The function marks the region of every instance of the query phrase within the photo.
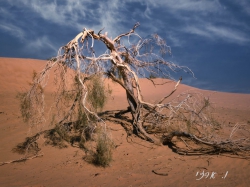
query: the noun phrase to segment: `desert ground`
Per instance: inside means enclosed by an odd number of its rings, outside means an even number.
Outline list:
[[[116,145],[113,155],[113,160],[110,167],[103,168],[95,166],[83,160],[85,152],[77,148],[69,146],[63,149],[43,145],[44,139],[40,138],[42,156],[22,162],[16,162],[7,164],[0,166],[0,187],[30,187],[81,186],[86,186],[90,187],[99,186],[162,186],[220,186],[245,187],[250,186],[250,160],[231,156],[219,155],[185,156],[176,154],[169,147],[156,145],[145,141],[135,136],[128,137],[123,127],[119,124],[106,121],[111,130],[113,139]],[[25,137],[32,135],[37,129],[30,131],[29,126],[22,121],[19,109],[19,104],[16,98],[17,93],[28,88],[28,83],[31,79],[33,70],[40,71],[45,65],[46,61],[30,59],[0,58],[0,164],[4,162],[20,159],[24,156],[11,151],[19,143],[24,141]],[[245,94],[225,93],[206,90],[202,90],[181,84],[177,91],[172,98],[183,92],[190,90],[194,90],[202,93],[209,98],[214,105],[214,116],[226,126],[230,127],[237,123],[247,123],[250,127],[250,94]],[[171,83],[155,87],[148,81],[143,78],[140,82],[142,86],[142,92],[146,101],[153,101],[158,99],[173,89],[175,83]],[[128,105],[126,101],[125,92],[121,89],[119,85],[110,83],[113,91],[112,95],[104,109],[107,110],[125,109]],[[53,89],[52,83],[45,89],[48,99],[48,103],[51,102],[50,95]],[[209,174],[208,178],[202,177],[202,172]],[[153,170],[166,175],[156,175]],[[45,124],[44,128],[48,128]]]

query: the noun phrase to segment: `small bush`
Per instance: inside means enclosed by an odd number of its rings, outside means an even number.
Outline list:
[[[42,85],[37,81],[38,77],[38,73],[34,70],[33,69],[32,76],[32,81],[31,83],[27,83],[32,87],[31,91],[27,92],[18,92],[16,96],[20,103],[20,111],[24,122],[27,123],[32,120],[31,124],[37,124],[43,121],[42,116],[43,110],[37,110],[39,107],[43,105],[43,99],[44,89]]]
[[[53,129],[52,129],[45,133],[44,137],[48,139],[46,140],[45,144],[47,145],[51,145],[59,148],[65,148],[68,146],[65,143],[65,141],[69,142],[70,140],[70,138],[68,134],[66,128],[65,130],[63,126],[55,125],[57,126]]]
[[[38,146],[38,143],[36,142],[37,138],[38,140],[39,134],[37,134],[31,137],[27,137],[24,142],[20,143],[15,147],[11,150],[14,152],[21,154],[36,154],[41,150]]]
[[[95,75],[91,80],[88,89],[88,100],[91,104],[94,110],[97,111],[98,109],[102,110],[104,106],[107,101],[109,93],[110,94],[111,94],[111,90],[106,88],[103,80],[101,75]]]
[[[86,113],[84,112],[82,107],[80,105],[77,113],[77,120],[75,124],[74,125],[74,129],[77,130],[82,129],[87,126],[88,122],[88,119]]]
[[[111,139],[106,134],[102,132],[101,134],[100,132],[97,142],[96,153],[94,154],[93,161],[94,164],[100,166],[105,167],[109,166],[111,161],[112,161],[112,151],[114,147],[114,145]]]
[[[16,96],[17,100],[18,99],[20,103],[20,110],[22,117],[22,118],[24,122],[28,122],[31,116],[30,110],[31,106],[31,103],[30,99],[29,99],[25,96],[27,96],[27,93],[24,92],[24,93],[19,92]]]

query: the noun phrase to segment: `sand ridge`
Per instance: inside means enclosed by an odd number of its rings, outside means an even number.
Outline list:
[[[128,139],[126,133],[122,127],[118,124],[107,122],[109,126],[113,128],[112,135],[117,147],[114,152],[112,166],[105,168],[96,167],[87,163],[83,159],[85,153],[77,148],[71,147],[64,149],[59,149],[48,146],[42,146],[43,157],[34,159],[24,162],[8,164],[0,167],[0,186],[77,186],[249,186],[250,182],[250,161],[243,159],[209,155],[201,156],[182,156],[175,153],[165,146],[157,146],[133,136]],[[0,158],[0,162],[18,159],[23,156],[12,152],[11,149],[18,143],[22,142],[28,133],[28,127],[21,119],[16,97],[17,92],[28,88],[28,83],[31,79],[33,70],[39,71],[45,66],[46,61],[42,60],[9,58],[0,58]],[[184,91],[190,90],[194,90],[202,93],[215,103],[216,108],[215,114],[219,119],[224,120],[227,124],[241,122],[250,122],[250,94],[240,94],[216,92],[194,88],[181,84],[173,97]],[[175,83],[169,83],[165,85],[156,87],[150,82],[145,79],[140,80],[143,95],[146,101],[155,101],[171,91],[174,87]],[[127,105],[124,91],[119,85],[107,80],[107,84],[111,86],[113,91],[112,96],[105,108],[109,110],[120,109],[125,109]],[[166,176],[156,175],[153,171],[169,174]],[[209,178],[201,177],[205,174],[209,174]],[[162,79],[156,79],[157,82],[162,82]],[[49,93],[51,89],[44,90]],[[50,84],[49,88],[54,88]]]

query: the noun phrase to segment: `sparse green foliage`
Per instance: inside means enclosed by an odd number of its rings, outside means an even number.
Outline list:
[[[45,121],[44,120],[44,89],[40,82],[38,80],[38,76],[37,72],[33,70],[32,75],[32,82],[28,84],[31,85],[32,89],[30,91],[24,92],[18,92],[16,96],[20,103],[20,111],[24,122],[25,122],[31,125],[32,126],[40,124]]]
[[[20,143],[15,147],[11,150],[14,152],[16,152],[20,154],[37,154],[40,150],[39,146],[38,148],[38,143],[36,142],[37,138],[38,140],[39,134],[38,132],[37,134],[31,137],[27,137],[24,142]]]
[[[186,121],[187,128],[187,132],[190,133],[191,133],[192,122],[189,120]]]
[[[74,124],[74,130],[78,132],[80,139],[79,143],[81,147],[84,147],[84,143],[90,140],[91,140],[92,134],[93,133],[94,133],[95,126],[94,124],[96,120],[95,121],[95,117],[91,116],[93,117],[90,116],[90,119],[88,119],[86,114],[83,110],[79,109],[78,112],[78,116],[77,120]]]
[[[32,77],[33,83],[36,79],[38,74],[37,73],[35,70],[33,70]]]
[[[88,86],[88,99],[90,103],[91,103],[94,110],[94,111],[98,111],[98,109],[102,110],[104,106],[107,101],[108,95],[111,92],[107,89],[106,88],[103,79],[101,76],[102,75],[94,75],[96,76],[92,77],[90,82]]]
[[[65,144],[65,141],[69,141],[70,138],[69,138],[68,134],[67,134],[65,129],[62,129],[62,127],[56,126],[56,127],[48,131],[44,134],[45,139],[46,137],[45,145],[50,145],[60,148],[66,148],[67,146],[67,144]]]
[[[28,122],[31,116],[31,113],[29,111],[31,107],[31,101],[26,97],[27,93],[23,92],[25,93],[21,93],[19,92],[16,96],[17,100],[18,99],[20,103],[20,110],[22,117],[22,118],[24,122]]]
[[[82,107],[79,107],[77,116],[78,116],[74,126],[75,130],[79,129],[83,129],[83,128],[87,127],[88,121],[87,115],[86,114],[83,110]]]
[[[68,142],[70,141],[70,136],[68,135],[68,131],[70,131],[66,128],[69,128],[65,125],[56,125],[55,129],[54,127],[55,133],[57,133],[60,138]]]
[[[82,100],[81,96],[83,92],[80,81],[78,76],[75,75],[71,90],[62,90],[60,99],[63,106],[70,107],[71,105],[72,113],[71,111],[70,123],[61,122],[60,124],[56,123],[56,115],[54,114],[51,115],[52,123],[56,124],[54,128],[45,133],[46,144],[61,148],[67,147],[67,142],[84,150],[91,154],[90,156],[95,160],[94,163],[101,166],[106,167],[112,159],[111,158],[112,152],[111,145],[111,141],[107,135],[105,135],[104,130],[95,130],[97,125],[98,121],[95,115],[89,114],[86,110],[82,105]],[[101,75],[95,75],[88,79],[87,80],[87,100],[92,108],[93,111],[97,111],[102,109],[107,101],[108,97],[112,92],[110,88],[105,86],[104,82]],[[97,148],[96,154],[92,147],[94,146],[89,146],[92,141],[97,141]],[[75,102],[74,106],[71,102]],[[103,144],[107,143],[107,145]]]
[[[110,138],[106,133],[103,132],[98,135],[98,137],[96,151],[93,158],[93,163],[99,166],[105,167],[109,166],[111,161],[112,161],[112,150],[114,149],[114,145],[111,139]]]
[[[63,91],[62,94],[62,100],[64,100],[65,106],[70,106],[70,105],[75,97],[75,93],[70,91]]]

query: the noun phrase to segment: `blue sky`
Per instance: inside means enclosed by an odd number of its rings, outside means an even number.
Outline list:
[[[184,76],[183,83],[200,88],[219,91],[245,93],[250,93],[250,0],[244,0],[132,0],[108,0],[104,1],[92,0],[0,0],[0,57],[7,57],[29,58],[42,59],[47,59],[57,54],[57,50],[85,28],[94,30],[97,32],[104,27],[108,34],[114,38],[118,34],[129,31],[136,22],[140,22],[140,27],[135,31],[142,36],[146,36],[150,34],[156,33],[166,40],[168,45],[172,47],[172,55],[169,59],[179,65],[184,65],[190,67],[195,74],[196,80],[191,76]]]

